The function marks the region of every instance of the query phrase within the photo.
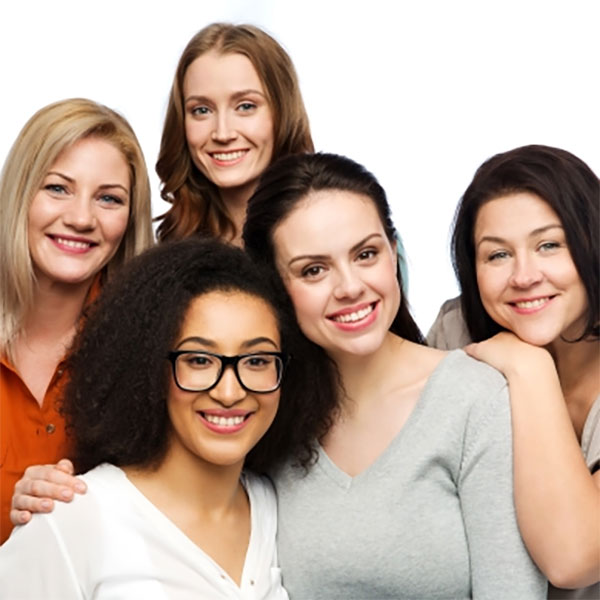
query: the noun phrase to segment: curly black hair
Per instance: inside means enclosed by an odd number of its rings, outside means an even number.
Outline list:
[[[292,307],[281,285],[271,272],[259,267],[242,250],[215,240],[195,237],[183,241],[167,243],[149,250],[129,263],[118,277],[105,288],[76,339],[68,360],[70,379],[65,389],[61,409],[73,440],[75,469],[79,474],[105,462],[120,466],[136,466],[152,468],[160,464],[167,451],[170,427],[166,401],[171,373],[166,355],[173,346],[188,308],[194,298],[212,291],[238,291],[264,299],[274,310],[280,331],[283,351],[293,356],[284,373],[279,409],[272,426],[247,456],[245,466],[262,473],[289,457],[306,468],[315,458],[314,440],[320,432],[323,410],[320,404],[323,393],[313,379],[319,368],[307,342],[298,329]]]

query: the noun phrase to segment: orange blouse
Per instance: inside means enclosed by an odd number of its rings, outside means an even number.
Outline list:
[[[49,384],[41,407],[12,364],[4,357],[0,362],[0,543],[4,542],[9,536],[13,527],[9,517],[11,502],[15,484],[22,476],[27,466],[54,463],[68,455],[68,445],[66,436],[64,419],[58,412],[57,402],[67,381],[63,360],[59,363]],[[86,306],[96,298],[100,289],[100,278],[96,277],[86,300]]]

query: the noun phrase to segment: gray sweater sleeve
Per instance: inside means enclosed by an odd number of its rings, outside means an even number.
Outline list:
[[[547,584],[541,573],[532,568],[532,563],[518,529],[513,498],[512,471],[512,444],[510,434],[510,407],[507,388],[504,384],[500,389],[490,390],[490,398],[472,405],[465,433],[463,457],[460,468],[458,487],[471,565],[473,598],[478,599],[538,598],[544,595]]]

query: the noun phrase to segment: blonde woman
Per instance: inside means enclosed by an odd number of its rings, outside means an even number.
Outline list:
[[[111,109],[86,99],[68,99],[42,108],[25,125],[8,154],[0,180],[0,459],[0,541],[6,540],[12,527],[9,520],[10,500],[15,483],[29,464],[55,462],[66,453],[67,442],[63,420],[54,402],[65,382],[63,362],[85,307],[95,298],[104,280],[126,261],[152,244],[149,182],[143,155],[134,133],[126,120]]]

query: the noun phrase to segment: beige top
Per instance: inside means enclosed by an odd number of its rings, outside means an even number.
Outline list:
[[[467,327],[463,317],[460,302],[460,296],[444,302],[427,336],[427,342],[429,346],[445,350],[451,350],[464,347],[472,341],[469,335]]]

